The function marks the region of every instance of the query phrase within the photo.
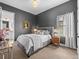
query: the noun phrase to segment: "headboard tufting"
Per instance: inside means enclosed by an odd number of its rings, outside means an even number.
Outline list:
[[[39,27],[36,29],[41,30],[48,30],[52,36],[54,29],[54,27]]]

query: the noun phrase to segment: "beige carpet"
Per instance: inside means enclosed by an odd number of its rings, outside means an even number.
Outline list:
[[[32,55],[32,56],[28,58],[24,52],[16,45],[14,45],[14,58],[12,59],[77,59],[77,51],[75,50],[63,47],[56,47],[52,45],[50,45],[42,49],[36,53]],[[0,59],[2,59],[1,57]]]
[[[42,49],[36,53],[34,54],[29,58],[27,58],[26,54],[24,53],[23,52],[19,47],[15,46],[14,47],[14,59],[73,59],[77,59],[77,51],[75,50],[63,47],[56,47],[52,45],[50,45]]]

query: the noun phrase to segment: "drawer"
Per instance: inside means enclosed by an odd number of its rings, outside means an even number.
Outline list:
[[[0,49],[0,54],[3,53],[7,53],[8,51],[8,49],[2,49],[1,51]]]

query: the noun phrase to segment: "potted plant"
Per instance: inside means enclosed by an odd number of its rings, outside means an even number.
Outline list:
[[[3,39],[4,41],[4,30],[2,29],[0,29],[0,47],[2,44]]]
[[[0,29],[0,42],[3,41],[4,41],[6,35],[8,35],[8,33],[9,29],[7,28],[3,28],[5,29]]]
[[[4,39],[4,34],[2,29],[0,29],[0,41],[3,41]]]

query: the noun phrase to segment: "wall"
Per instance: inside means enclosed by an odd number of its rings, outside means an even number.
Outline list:
[[[78,32],[77,37],[78,42],[77,40],[78,50],[77,48],[78,55],[78,59],[79,59],[79,0],[77,0],[77,9],[78,7],[77,12],[77,17],[78,21],[77,26],[77,34]]]
[[[31,26],[35,26],[36,25],[35,22],[36,16],[27,12],[20,10],[16,8],[10,6],[3,3],[0,3],[0,7],[1,6],[3,10],[7,10],[8,11],[16,13],[15,14],[15,21],[14,19],[15,23],[15,26],[14,24],[15,28],[15,40],[20,34],[29,33],[30,33],[30,30],[25,30],[23,27],[23,21],[25,20],[29,20],[31,24]]]
[[[58,15],[62,15],[66,13],[74,11],[74,15],[75,19],[74,18],[75,28],[75,33],[76,43],[77,41],[77,0],[72,0],[70,1],[58,6],[48,10],[44,12],[39,14],[38,16],[37,14],[37,26],[41,26],[45,27],[43,26],[49,27],[47,26],[52,26],[56,27],[56,22],[57,20],[56,19]]]
[[[38,21],[37,25],[40,26],[55,26],[56,28],[56,18],[59,14],[60,15],[70,12],[74,11],[74,13],[76,13],[76,8],[75,3],[76,5],[76,0],[72,1],[74,0],[68,2],[58,6],[54,8],[48,10],[44,12],[39,14],[40,15],[36,15],[38,16],[38,20],[37,23]],[[77,14],[75,14],[75,15],[76,15]],[[75,16],[75,18],[76,18],[76,17]]]
[[[1,21],[0,19],[1,23],[0,21],[1,25],[0,29],[7,28],[11,29],[10,30],[10,32],[8,33],[9,34],[4,37],[7,38],[11,38],[9,39],[14,40],[14,13],[3,10],[2,9],[1,17]],[[7,16],[7,20],[6,18]],[[5,25],[4,26],[4,24],[5,24]]]
[[[48,27],[52,26],[56,27],[56,18],[59,14],[60,15],[70,12],[74,11],[75,19],[74,21],[75,25],[75,36],[76,34],[75,38],[77,39],[77,0],[72,0],[68,2],[53,8],[46,11],[38,15],[33,15],[24,11],[18,9],[7,5],[2,3],[0,3],[0,6],[2,6],[4,10],[10,11],[15,13],[15,35],[16,37],[14,38],[17,38],[17,36],[23,33],[28,33],[31,31],[28,31],[24,29],[23,30],[22,24],[23,20],[28,19],[31,23],[33,27],[35,25],[44,27],[45,25],[46,27],[50,26]]]

